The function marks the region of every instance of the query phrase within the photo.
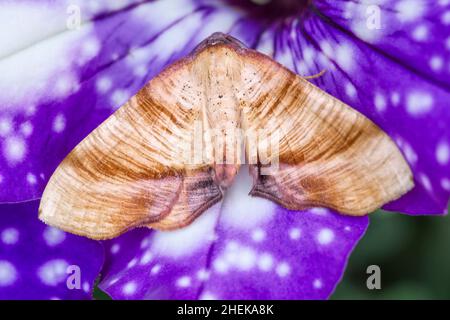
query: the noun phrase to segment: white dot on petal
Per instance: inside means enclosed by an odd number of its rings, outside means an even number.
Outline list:
[[[449,162],[450,156],[450,149],[449,145],[445,142],[441,142],[437,145],[436,150],[436,159],[441,165],[445,165]]]
[[[427,39],[428,35],[428,27],[424,25],[420,25],[413,30],[412,37],[417,41],[423,41]]]
[[[82,43],[81,53],[82,57],[82,62],[85,62],[91,59],[95,56],[97,55],[100,50],[100,44],[98,40],[94,38],[90,38],[90,39],[85,40],[83,44]]]
[[[35,114],[36,110],[36,106],[34,105],[30,105],[25,108],[25,113],[27,116],[31,116]]]
[[[162,267],[158,264],[157,264],[155,265],[154,265],[150,271],[151,274],[154,275],[158,274],[161,268]]]
[[[385,111],[386,107],[386,100],[383,95],[379,94],[376,94],[374,99],[374,103],[376,108],[378,112],[382,112]]]
[[[116,243],[117,244],[113,244],[110,249],[110,251],[113,255],[114,254],[118,253],[120,249],[120,245]]]
[[[236,266],[239,270],[246,271],[252,269],[256,262],[257,255],[256,255],[255,251],[250,248],[244,247],[242,247],[238,252],[238,257],[236,261]]]
[[[84,282],[82,288],[83,286],[83,290],[87,293],[89,292],[90,288],[90,286],[88,282]]]
[[[401,148],[404,153],[406,158],[409,163],[413,165],[417,162],[418,158],[418,157],[415,151],[414,150],[408,143],[404,142]]]
[[[31,123],[27,121],[28,122],[24,122],[26,123],[21,124],[20,129],[21,133],[26,137],[30,136],[31,135],[33,131],[33,127]]]
[[[22,138],[16,137],[10,137],[5,139],[3,150],[5,158],[7,159],[9,163],[13,165],[23,160],[25,156],[26,152],[26,146],[25,142]]]
[[[0,260],[0,286],[4,287],[10,285],[14,283],[17,277],[17,272],[13,264],[5,260]]]
[[[323,285],[321,280],[319,279],[315,279],[313,282],[313,287],[316,289],[321,289]]]
[[[61,133],[65,129],[66,125],[66,120],[63,114],[59,114],[54,118],[52,126],[53,131],[57,133]]]
[[[324,68],[331,69],[331,62],[328,58],[327,56],[320,52],[319,51],[318,56],[319,62],[323,69]],[[305,64],[305,68],[306,70],[308,69]],[[304,74],[306,74],[305,72]]]
[[[43,236],[45,241],[48,246],[55,246],[61,243],[65,240],[66,236],[65,232],[53,227],[48,227],[43,231]]]
[[[333,49],[331,45],[331,44],[327,41],[324,40],[320,42],[320,48],[325,55],[329,57],[331,57],[333,53]]]
[[[150,237],[148,237],[150,236],[146,237],[141,241],[140,248],[143,249],[148,247],[150,243]]]
[[[127,265],[127,268],[131,268],[135,266],[137,264],[138,260],[137,258],[133,258],[132,261],[131,259]]]
[[[441,22],[445,25],[450,25],[450,11],[447,11],[443,13],[441,17]]]
[[[102,77],[98,79],[96,83],[96,88],[99,93],[105,93],[112,88],[112,81],[110,78],[106,77]]]
[[[266,272],[271,270],[273,266],[274,262],[273,256],[268,253],[262,253],[258,258],[257,265],[259,269],[260,270]]]
[[[11,119],[7,118],[3,118],[1,119],[0,120],[0,135],[1,137],[5,137],[12,132],[13,126]]]
[[[274,53],[274,46],[273,42],[272,33],[267,31],[265,31],[261,36],[259,43],[257,47],[257,50],[268,55],[272,56]]]
[[[176,280],[176,285],[181,288],[186,288],[190,286],[191,284],[191,278],[187,276],[184,276]]]
[[[351,30],[361,39],[367,42],[375,43],[380,37],[382,29],[380,24],[380,26],[368,23],[367,19],[361,19],[361,17],[354,19],[349,15],[345,15],[348,17],[347,20],[352,19],[350,20],[354,22],[351,25]],[[352,12],[357,12],[354,8]],[[369,8],[369,6],[366,7]]]
[[[2,242],[5,244],[11,245],[17,243],[19,239],[19,232],[17,229],[13,228],[7,228],[2,231],[1,236]]]
[[[415,93],[410,93],[407,98],[407,109],[408,113],[414,116],[419,116],[428,112],[432,109],[433,103],[434,101],[433,96],[427,93],[423,92],[413,92]]]
[[[116,277],[117,278],[114,278],[108,282],[110,286],[113,285],[119,281],[120,279]]]
[[[346,226],[345,225],[344,230],[348,232],[351,231],[351,227],[350,226]]]
[[[441,185],[444,190],[450,191],[450,179],[446,178],[443,178],[441,181]]]
[[[214,295],[208,292],[205,292],[201,294],[199,298],[201,300],[218,300],[218,298]]]
[[[328,215],[329,212],[328,211],[326,208],[316,207],[310,209],[310,212],[316,215],[320,215],[323,216]]]
[[[347,45],[341,45],[337,47],[336,52],[336,60],[340,67],[345,70],[348,71],[352,68],[354,62],[353,55],[353,51],[351,47]]]
[[[208,270],[202,269],[200,269],[197,273],[197,277],[199,280],[204,281],[208,279],[209,279],[209,275],[210,275]]]
[[[315,50],[308,46],[304,48],[302,52],[303,58],[303,60],[307,61],[311,61],[314,58],[315,54]]]
[[[135,293],[137,288],[137,284],[135,282],[131,281],[130,281],[123,286],[122,290],[123,294],[127,295],[131,295]]]
[[[391,103],[395,106],[397,106],[399,104],[400,100],[400,96],[398,92],[393,92],[391,95]]]
[[[301,234],[301,230],[297,228],[291,228],[289,231],[289,235],[290,239],[294,240],[298,240],[300,238]]]
[[[289,69],[293,69],[293,60],[292,56],[288,50],[279,50],[276,54],[276,56],[275,57],[278,62]]]
[[[69,74],[59,76],[54,86],[55,94],[60,97],[64,97],[71,93],[76,91],[79,89],[79,85],[76,78],[73,75]]]
[[[219,258],[215,260],[214,260],[213,264],[213,268],[219,273],[225,273],[229,270],[229,266],[227,262],[224,260]]]
[[[28,173],[26,177],[26,179],[28,183],[28,184],[32,185],[36,184],[37,180],[35,175],[31,173]]]
[[[141,258],[140,260],[140,264],[143,265],[147,264],[151,262],[153,258],[153,254],[152,253],[150,250],[147,250]]]
[[[111,54],[111,59],[114,61],[118,60],[120,56],[121,55],[117,52],[115,52]]]
[[[410,22],[415,20],[421,17],[425,12],[425,6],[423,2],[423,0],[402,0],[396,4],[397,18],[402,22]]]
[[[55,286],[62,282],[66,280],[66,272],[68,264],[65,260],[59,259],[55,259],[47,262],[40,267],[37,272],[38,276],[44,284],[51,286]]]
[[[432,191],[432,185],[430,180],[428,176],[422,173],[419,174],[419,179],[423,187],[428,191]]]
[[[144,77],[149,71],[148,72],[148,67],[145,65],[138,65],[140,66],[136,66],[133,70],[133,74],[138,77]]]
[[[225,251],[225,255],[224,255],[226,260],[231,263],[235,263],[235,260],[236,262],[238,255],[237,257],[238,252],[240,249],[240,247],[238,243],[234,241],[229,241],[226,246]]]
[[[345,91],[347,95],[351,98],[353,98],[355,97],[357,92],[356,89],[352,83],[348,82],[347,82],[345,86]]]
[[[443,66],[444,62],[442,58],[438,56],[434,56],[430,59],[429,64],[432,70],[437,71],[441,70]]]
[[[290,274],[291,269],[289,265],[285,262],[281,262],[283,263],[278,264],[276,268],[276,272],[279,277],[285,277]]]
[[[334,239],[334,232],[330,229],[326,228],[322,228],[317,235],[317,241],[320,243],[318,244],[325,245],[330,244]]]
[[[117,108],[119,107],[126,102],[129,96],[129,94],[126,90],[122,89],[118,89],[114,91],[111,96],[111,101],[113,105],[113,107]]]
[[[256,242],[260,242],[264,240],[266,235],[264,231],[264,230],[258,228],[258,229],[253,230],[252,234],[251,235],[252,240]]]

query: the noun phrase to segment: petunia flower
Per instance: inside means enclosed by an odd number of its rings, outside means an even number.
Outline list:
[[[326,72],[310,81],[369,117],[395,140],[414,172],[415,188],[400,199],[389,204],[384,208],[411,214],[445,214],[450,192],[450,115],[448,111],[450,98],[450,2],[421,0],[375,1],[290,1],[176,0],[154,1],[123,0],[119,1],[46,1],[0,2],[0,203],[15,203],[39,198],[51,174],[70,150],[165,66],[188,53],[199,42],[215,31],[229,33],[250,47],[269,55],[296,73],[305,76]],[[322,207],[298,212],[288,211],[268,201],[247,196],[249,182],[244,175],[240,175],[222,203],[211,208],[190,226],[171,232],[158,232],[142,228],[131,231],[113,240],[104,242],[106,257],[99,286],[114,298],[188,299],[261,298],[323,299],[329,297],[342,276],[348,256],[368,226],[368,218],[346,217]],[[80,265],[89,293],[102,258],[96,242],[62,233],[65,240],[53,248],[45,241],[46,227],[37,220],[36,202],[21,204],[4,204],[0,206],[0,298],[83,298],[81,291],[68,290],[60,272],[68,264]],[[38,270],[52,261],[60,261],[47,272],[59,280],[57,286],[48,286]]]

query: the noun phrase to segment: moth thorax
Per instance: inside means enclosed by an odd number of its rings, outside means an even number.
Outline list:
[[[214,167],[214,179],[217,185],[218,185],[223,189],[225,189],[229,187],[232,183],[239,170],[240,165],[238,164],[215,164]]]

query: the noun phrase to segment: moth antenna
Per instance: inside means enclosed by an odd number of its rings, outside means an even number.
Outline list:
[[[305,76],[302,78],[307,79],[314,79],[322,76],[322,75],[328,70],[324,69],[322,70],[318,73],[310,76]]]

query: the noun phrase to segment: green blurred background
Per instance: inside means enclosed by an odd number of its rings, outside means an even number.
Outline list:
[[[331,298],[336,299],[450,299],[450,216],[439,217],[435,216],[411,216],[386,212],[380,210],[370,216],[370,225],[365,235],[355,249],[351,256],[343,278]],[[366,281],[369,276],[365,271],[369,265],[378,265],[381,270],[381,290],[367,290]],[[93,296],[98,299],[110,299],[107,295],[96,288]]]
[[[450,216],[439,217],[433,216],[419,216],[415,217],[380,211],[371,215],[369,228],[351,256],[342,281],[338,286],[331,299],[450,299]],[[369,290],[366,286],[367,276],[366,267],[373,264],[379,266],[381,270],[381,290]]]

